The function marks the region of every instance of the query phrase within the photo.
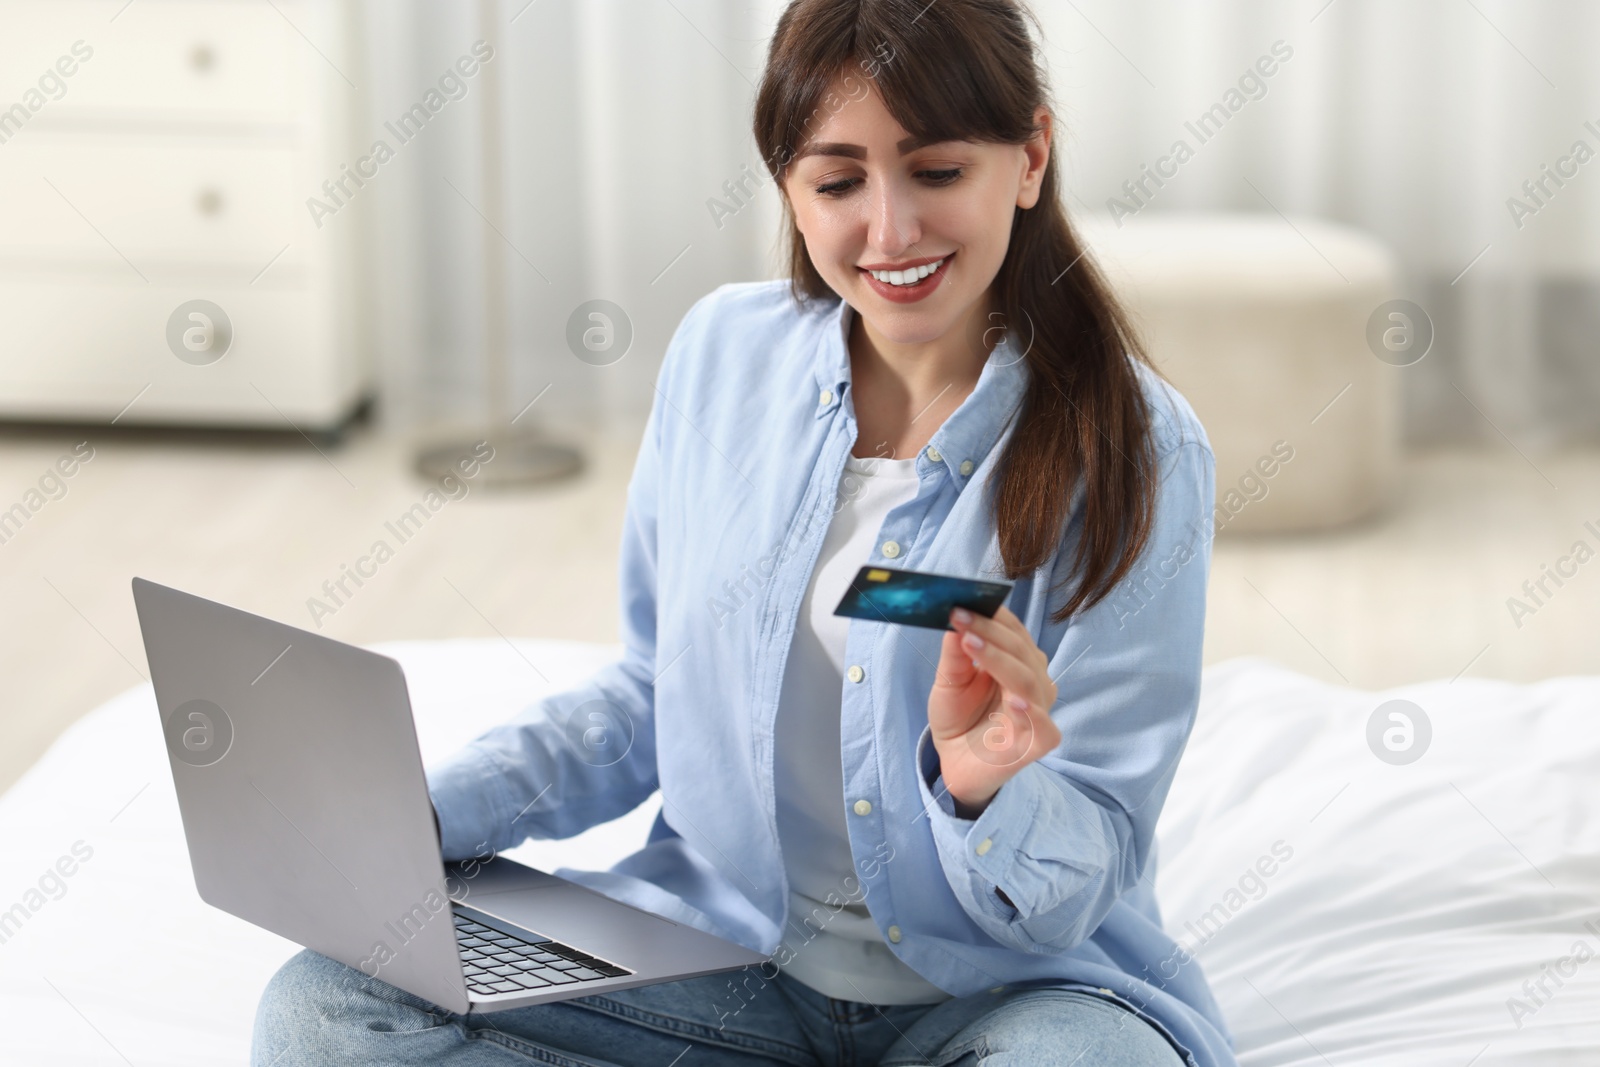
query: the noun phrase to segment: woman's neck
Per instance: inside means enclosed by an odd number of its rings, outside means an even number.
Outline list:
[[[853,315],[850,338],[851,379],[858,434],[852,453],[859,458],[907,458],[922,450],[947,417],[956,410],[975,387],[989,353],[988,339],[969,316],[967,322],[935,341],[905,346],[878,338],[858,312]]]

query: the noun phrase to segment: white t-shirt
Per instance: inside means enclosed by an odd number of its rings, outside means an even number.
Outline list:
[[[863,887],[849,845],[841,759],[841,696],[849,619],[832,614],[852,578],[873,553],[874,542],[887,512],[917,494],[916,459],[849,458],[842,473],[833,516],[803,601],[787,662],[776,722],[775,783],[779,839],[790,889],[788,920],[779,957],[784,972],[823,994],[842,999],[882,1004],[932,1003],[951,998],[893,955],[865,906]]]

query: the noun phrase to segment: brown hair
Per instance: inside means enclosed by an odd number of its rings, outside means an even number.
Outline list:
[[[1014,211],[1009,246],[993,285],[994,307],[1004,324],[1031,323],[1033,336],[1025,356],[1031,376],[1017,425],[990,477],[1000,550],[1008,578],[1017,579],[1047,563],[1065,532],[1075,488],[1084,486],[1084,519],[1070,573],[1080,579],[1071,597],[1052,617],[1057,622],[1102,600],[1131,569],[1149,539],[1155,495],[1151,418],[1133,362],[1153,368],[1118,300],[1073,233],[1059,198],[1054,141],[1036,206]],[[913,137],[1022,145],[1035,135],[1034,112],[1042,104],[1055,114],[1024,17],[1038,24],[1030,10],[1007,0],[793,0],[777,23],[754,109],[754,137],[778,188],[836,79],[874,84],[888,111]],[[791,288],[799,303],[835,295],[811,262],[787,198],[783,196]]]

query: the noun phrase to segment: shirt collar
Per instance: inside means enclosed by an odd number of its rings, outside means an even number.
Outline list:
[[[1025,359],[1018,354],[1007,331],[989,355],[973,390],[932,436],[928,444],[955,476],[965,480],[983,461],[1005,429],[1006,422],[1019,403],[1028,383],[1029,372]],[[854,309],[841,298],[824,331],[814,365],[818,391],[816,417],[830,414],[841,405],[852,378],[848,344]]]

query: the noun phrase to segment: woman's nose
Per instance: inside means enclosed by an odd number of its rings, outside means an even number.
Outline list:
[[[920,239],[920,221],[912,190],[904,184],[891,178],[881,178],[875,182],[869,182],[869,188],[874,190],[864,201],[872,215],[868,220],[869,233],[874,246],[887,256],[899,257]]]

